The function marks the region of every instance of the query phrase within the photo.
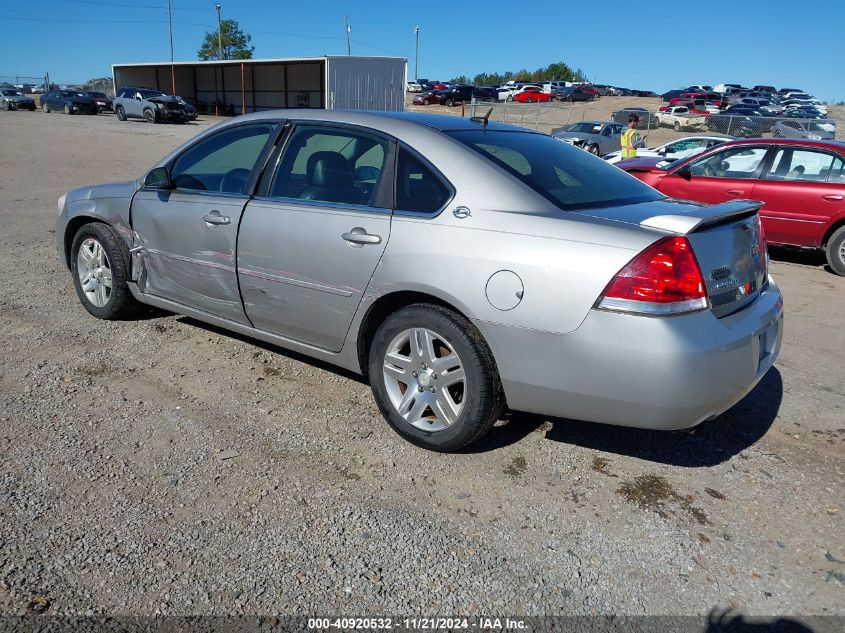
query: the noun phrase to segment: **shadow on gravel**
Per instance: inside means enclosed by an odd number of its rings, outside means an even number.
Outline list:
[[[566,419],[548,419],[551,427],[545,434],[545,439],[588,448],[605,453],[624,455],[658,463],[684,467],[703,467],[716,465],[725,461],[754,444],[764,436],[775,420],[783,398],[783,386],[781,373],[773,367],[755,388],[742,401],[720,416],[689,431],[656,431],[598,424]],[[543,416],[513,412],[484,439],[466,450],[472,453],[491,451],[519,442],[547,421]]]
[[[715,608],[708,616],[707,627],[702,633],[814,633],[814,629],[796,619],[785,617],[780,617],[772,619],[765,618],[747,618],[730,610],[721,612]]]
[[[822,250],[812,249],[805,249],[773,246],[771,244],[767,249],[772,260],[803,265],[818,267],[822,268],[827,272],[831,274],[836,274],[830,267]]]
[[[293,351],[282,348],[266,342],[225,329],[185,316],[179,316],[178,320],[183,323],[229,338],[242,341],[250,345],[315,367],[336,374],[363,384],[370,384],[363,376],[328,363]]]

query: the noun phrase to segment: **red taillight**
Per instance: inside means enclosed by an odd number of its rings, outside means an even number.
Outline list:
[[[658,315],[676,314],[704,309],[708,307],[706,288],[698,265],[688,240],[681,235],[661,239],[644,250],[619,271],[606,288],[597,307],[606,309]]]
[[[756,235],[756,239],[754,249],[754,253],[758,263],[760,273],[764,279],[762,283],[765,284],[767,280],[768,259],[767,246],[765,238],[765,232],[759,215],[756,215],[754,221],[754,228]]]

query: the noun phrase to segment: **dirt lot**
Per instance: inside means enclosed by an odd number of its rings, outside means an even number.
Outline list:
[[[20,614],[44,608],[51,614],[256,613],[387,614],[701,614],[729,608],[745,614],[845,614],[845,369],[844,280],[828,272],[819,256],[777,253],[771,268],[786,297],[786,333],[781,359],[752,394],[730,411],[691,434],[645,432],[515,414],[502,421],[486,442],[464,455],[438,455],[418,450],[391,432],[376,411],[367,385],[352,375],[169,313],[151,312],[133,322],[100,322],[87,315],[75,296],[68,272],[56,258],[53,229],[57,198],[71,187],[132,177],[205,125],[165,126],[57,114],[0,112],[0,276],[0,612]]]

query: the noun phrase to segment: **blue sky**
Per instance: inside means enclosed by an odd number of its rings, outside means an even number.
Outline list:
[[[699,83],[755,83],[802,88],[827,101],[845,100],[845,66],[842,62],[845,32],[845,0],[741,0],[665,2],[650,0],[522,2],[495,0],[402,2],[314,0],[221,0],[223,18],[235,18],[252,37],[256,58],[346,54],[344,15],[351,17],[352,54],[408,56],[410,78],[414,71],[414,25],[420,25],[420,77],[445,79],[462,74],[536,68],[558,60],[583,69],[592,81],[658,91]],[[19,75],[42,76],[47,70],[55,83],[70,83],[110,74],[111,63],[169,60],[166,0],[42,0],[27,2],[6,0],[0,8],[0,22],[4,34],[0,78]],[[213,0],[172,0],[175,59],[194,60],[204,33],[217,25]]]

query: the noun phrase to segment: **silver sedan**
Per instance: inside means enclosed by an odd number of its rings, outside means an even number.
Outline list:
[[[551,134],[555,138],[566,143],[571,144],[586,150],[595,155],[601,156],[621,149],[621,135],[625,128],[623,124],[612,121],[597,121],[583,121],[575,123],[553,130]]]
[[[776,361],[782,337],[782,298],[769,274],[757,203],[742,200],[710,207],[671,200],[598,158],[539,133],[475,118],[305,110],[247,114],[213,127],[177,149],[135,181],[83,187],[60,197],[56,240],[83,307],[102,319],[128,318],[144,303],[179,313],[368,375],[376,402],[389,424],[407,440],[438,451],[458,450],[486,434],[506,407],[540,414],[652,429],[684,429],[716,416],[744,397]]]

